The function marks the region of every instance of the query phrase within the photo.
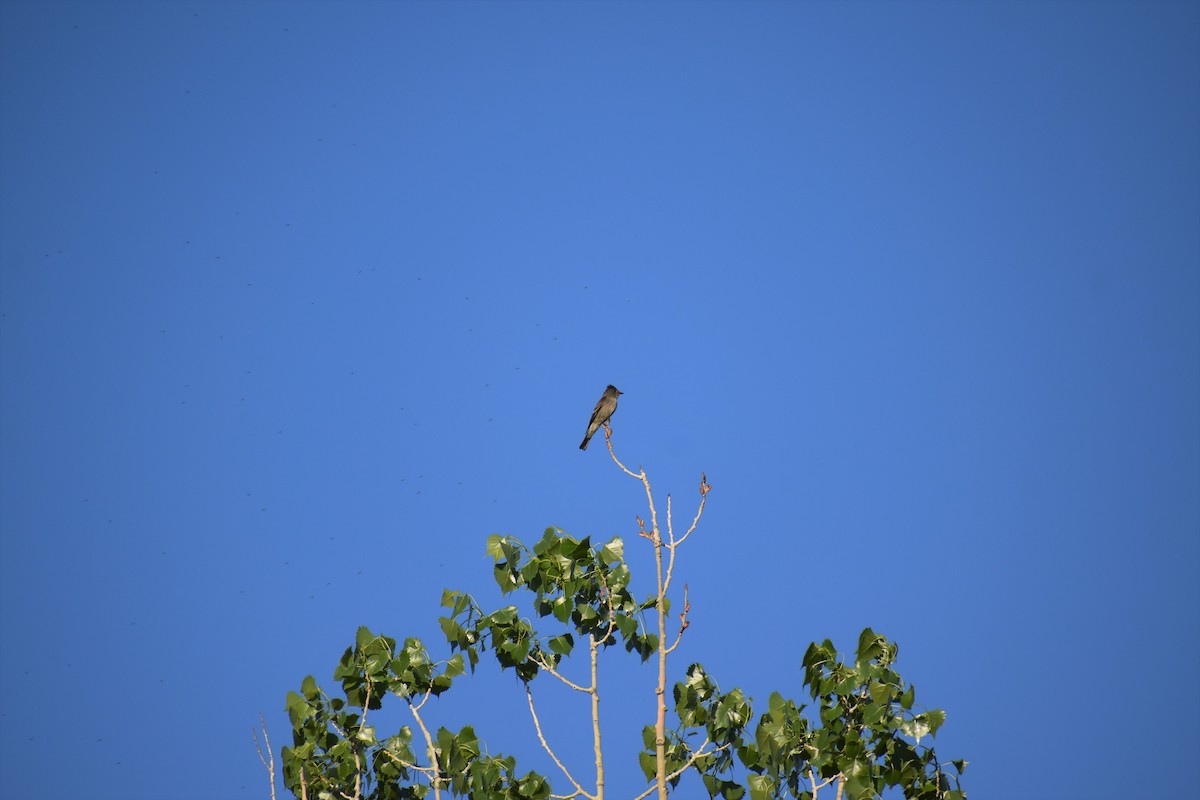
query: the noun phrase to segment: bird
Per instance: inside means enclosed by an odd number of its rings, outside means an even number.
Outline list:
[[[600,426],[606,424],[617,408],[618,396],[624,394],[614,386],[610,383],[597,403],[589,421],[587,432],[580,446],[580,450],[586,450],[590,440]]]

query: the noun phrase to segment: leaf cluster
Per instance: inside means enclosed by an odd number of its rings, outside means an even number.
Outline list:
[[[694,663],[686,670],[686,680],[678,681],[673,688],[674,709],[677,725],[674,729],[665,731],[665,748],[668,783],[674,789],[688,768],[694,767],[701,775],[711,796],[718,796],[724,791],[732,791],[733,783],[720,777],[734,768],[733,753],[752,717],[751,705],[738,688],[724,695],[699,663]],[[656,775],[655,727],[648,725],[643,728],[643,749],[639,754],[639,763],[648,781],[652,781]]]
[[[429,737],[417,712],[427,699],[445,692],[463,671],[463,656],[457,653],[445,662],[434,662],[419,639],[410,638],[398,649],[393,638],[373,634],[365,627],[359,629],[354,646],[346,650],[333,675],[341,684],[344,697],[327,697],[310,675],[303,680],[300,693],[288,692],[286,706],[293,729],[293,744],[282,752],[284,785],[298,796],[322,798],[368,798],[372,800],[420,800],[433,788],[448,788],[454,795],[499,800],[548,800],[550,789],[544,778],[532,772],[518,777],[514,757],[486,755],[471,725],[455,733],[441,727]],[[367,712],[381,708],[385,697],[398,697],[408,703],[427,738],[428,761],[422,766],[413,749],[413,729],[406,725],[381,742],[373,727],[366,724]]]
[[[625,562],[623,541],[615,537],[602,547],[592,547],[589,538],[576,539],[550,527],[531,551],[514,537],[489,536],[486,552],[494,559],[493,577],[504,595],[523,588],[532,593],[533,611],[539,618],[553,618],[568,629],[551,637],[540,637],[532,622],[522,617],[516,606],[510,605],[485,615],[470,595],[453,591],[444,592],[441,604],[452,612],[438,621],[453,651],[465,653],[472,670],[477,665],[480,652],[491,648],[502,669],[513,669],[521,680],[529,683],[541,669],[554,669],[575,650],[575,636],[590,637],[601,649],[619,643],[645,661],[658,649],[658,635],[646,632],[640,614],[656,605],[655,596],[638,602],[629,591],[630,571]]]
[[[800,800],[812,800],[819,786],[841,780],[843,795],[851,800],[878,797],[886,788],[898,787],[906,798],[966,800],[958,779],[966,764],[963,760],[951,762],[952,774],[938,760],[932,746],[921,745],[924,738],[934,736],[945,720],[945,712],[937,709],[914,713],[915,690],[892,669],[899,647],[868,628],[861,633],[853,665],[844,663],[829,639],[809,646],[803,659],[804,681],[816,706],[819,725],[814,726],[802,713],[806,707],[773,692],[755,731],[754,740],[739,748],[738,756],[750,773],[748,784],[752,800],[791,796]]]
[[[488,754],[470,725],[455,733],[441,727],[431,734],[420,715],[427,701],[449,690],[465,670],[475,671],[482,653],[491,651],[502,670],[512,670],[527,685],[545,671],[577,690],[594,693],[595,688],[572,684],[557,669],[574,652],[577,637],[587,642],[593,665],[598,651],[618,644],[645,660],[664,651],[659,636],[646,632],[641,614],[655,609],[661,598],[636,599],[629,590],[630,574],[619,537],[599,547],[550,527],[531,550],[514,537],[490,536],[486,547],[494,562],[493,576],[504,595],[522,588],[531,594],[534,616],[561,624],[561,629],[545,636],[513,604],[486,614],[469,594],[447,590],[441,600],[450,613],[439,621],[452,655],[436,662],[418,639],[395,640],[360,627],[353,647],[346,649],[334,673],[344,696],[329,698],[309,675],[286,699],[294,743],[283,751],[284,784],[299,797],[405,800],[442,792],[485,800],[546,800],[552,795],[548,780],[534,772],[518,775],[513,757]],[[675,789],[688,771],[695,770],[709,796],[726,800],[815,799],[824,786],[849,800],[876,798],[891,787],[914,799],[966,800],[958,781],[966,761],[939,762],[930,742],[946,719],[943,710],[918,710],[914,689],[893,669],[899,647],[868,628],[861,633],[853,662],[845,662],[829,640],[810,645],[802,661],[803,677],[813,708],[772,692],[765,712],[755,719],[750,699],[737,689],[724,693],[700,664],[692,664],[672,689],[674,726],[664,731],[665,785]],[[381,741],[366,719],[387,697],[406,702],[418,728],[405,727]],[[645,726],[639,763],[650,784],[658,778],[656,727]]]

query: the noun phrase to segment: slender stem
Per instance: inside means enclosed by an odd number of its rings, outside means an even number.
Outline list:
[[[441,771],[438,763],[437,754],[432,738],[419,713],[419,709],[429,697],[428,692],[420,704],[415,705],[409,700],[410,709],[424,737],[427,747],[427,753],[431,763],[432,777],[431,782],[434,792],[435,800],[440,800],[441,778]]]
[[[820,788],[823,788],[836,780],[840,780],[840,775],[826,779],[825,781],[818,783],[814,770],[810,767],[808,771],[809,780],[812,785],[812,792],[813,800],[817,800],[817,794]]]
[[[436,777],[436,772],[431,768],[418,766],[415,764],[405,761],[386,749],[381,749],[379,752],[391,759],[395,763],[406,769],[410,769],[423,775],[432,782]]]
[[[259,744],[257,730],[253,730],[253,734],[256,747],[260,760],[268,771],[270,778],[270,794],[271,800],[276,800],[275,779],[275,765],[273,753],[269,738],[269,734],[265,722],[265,717],[260,712],[260,720],[262,727],[266,748],[269,758],[269,762],[263,755],[262,749]]]
[[[561,674],[546,660],[536,655],[531,655],[530,658],[538,665],[540,669],[555,677],[571,689],[581,692],[590,692],[590,689],[576,684]]]
[[[665,588],[662,554],[663,543],[654,518],[653,503],[651,497],[652,521],[652,542],[654,547],[656,564],[657,594],[656,612],[659,638],[658,645],[658,683],[656,688],[657,704],[655,749],[656,763],[656,782],[658,789],[659,800],[667,800],[667,785],[665,747],[666,704],[665,699],[667,646],[666,637]],[[649,481],[644,481],[646,485],[649,493]]]
[[[702,472],[700,488],[701,500],[697,513],[690,527],[679,540],[674,539],[670,495],[668,495],[666,521],[668,541],[665,545],[659,528],[656,507],[650,483],[644,469],[640,468],[638,473],[632,472],[618,459],[612,446],[611,432],[606,429],[606,440],[611,457],[620,469],[643,484],[650,512],[650,530],[646,530],[644,523],[638,517],[639,535],[649,538],[654,548],[656,571],[656,612],[658,627],[658,664],[659,670],[656,699],[655,749],[656,771],[655,786],[660,800],[667,800],[668,781],[678,775],[667,776],[666,767],[665,738],[666,714],[666,656],[678,646],[680,637],[668,647],[666,639],[666,594],[672,580],[676,549],[696,528],[703,511],[707,493],[711,488]],[[688,624],[685,586],[685,608],[681,618],[680,638]],[[664,570],[663,546],[668,550],[667,563]]]
[[[591,704],[596,774],[596,800],[604,800],[605,780],[603,758],[601,743],[600,713],[600,701],[598,689],[598,651],[599,645],[595,637],[589,637],[589,648],[591,672]]]
[[[530,688],[526,684],[525,689],[531,714],[539,741],[544,749],[566,777],[576,788],[576,795],[581,795],[592,800],[599,800],[595,796],[586,792],[574,778],[553,751],[544,737],[535,708]]]
[[[680,776],[697,761],[700,757],[712,754],[728,748],[730,744],[719,746],[708,752],[704,752],[703,748],[712,742],[707,738],[680,768],[666,776],[668,782]],[[633,798],[633,800],[643,800],[655,791],[657,787],[651,787]]]

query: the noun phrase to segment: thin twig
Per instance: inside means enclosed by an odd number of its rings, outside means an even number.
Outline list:
[[[275,766],[273,752],[263,714],[260,711],[260,722],[262,726],[263,735],[269,759],[264,758],[262,749],[259,744],[257,733],[257,729],[251,729],[260,760],[268,771],[270,779],[270,792],[271,800],[276,800],[275,781]]]
[[[818,784],[813,769],[810,767],[808,771],[810,781],[812,785],[812,790],[813,800],[817,800],[817,793],[819,789],[824,787],[837,780],[838,776],[831,777]]]
[[[600,700],[598,690],[598,650],[599,646],[595,637],[589,637],[589,654],[591,678],[591,711],[593,730],[594,760],[596,775],[596,800],[602,800],[604,796],[605,778],[603,755],[601,744],[600,709]]]
[[[440,800],[441,780],[441,772],[432,738],[419,713],[419,709],[429,697],[428,692],[420,705],[414,705],[409,698],[410,709],[424,737],[427,747],[427,754],[430,759],[433,776],[431,779],[435,800]]]
[[[707,752],[703,751],[704,746],[712,742],[710,739],[706,738],[688,760],[688,761],[675,771],[667,775],[665,779],[669,782],[680,776],[700,758],[727,749],[730,745],[730,743],[716,747],[712,750]],[[643,800],[653,792],[658,787],[652,786],[639,795],[635,796],[632,800]]]
[[[611,440],[611,430],[609,423],[605,423],[606,433],[606,441],[610,455],[616,464],[627,474],[631,477],[640,478],[644,476],[640,476],[626,468],[620,460],[616,457]]]
[[[418,712],[430,698],[432,690],[432,685],[425,693],[420,703],[419,703],[414,706],[413,705],[410,698],[409,701],[410,707],[412,707]]]
[[[666,650],[668,654],[674,651],[680,644],[684,631],[689,627],[690,623],[686,616],[690,610],[690,601],[688,598],[688,586],[685,582],[684,589],[684,609],[680,616],[680,625],[675,642]]]
[[[678,542],[675,542],[676,545],[681,544],[686,540],[697,527],[704,510],[708,492],[712,489],[711,485],[707,482],[705,473],[702,472],[701,484],[700,486],[701,500],[697,512],[691,525],[688,530]]]
[[[656,538],[659,534],[657,521],[656,510],[650,485],[644,469],[639,468],[641,472],[635,473],[628,469],[616,456],[611,443],[611,437],[608,440],[608,448],[613,461],[629,476],[642,482],[646,492],[649,506],[651,513],[651,532]]]
[[[574,690],[585,693],[590,691],[587,687],[583,687],[571,681],[560,673],[547,661],[536,654],[531,654],[530,659],[539,666],[540,669],[555,677],[567,686]]]
[[[390,758],[396,763],[404,768],[418,772],[426,776],[432,783],[436,776],[436,771],[431,768],[418,766],[417,764],[405,761],[383,747],[379,752]]]
[[[534,705],[530,688],[526,684],[525,689],[532,718],[538,738],[544,749],[563,773],[576,789],[577,794],[594,800],[594,796],[586,792],[557,757],[544,737]]]
[[[675,541],[672,530],[673,526],[672,498],[668,494],[667,501],[667,522],[669,533],[669,542],[667,545],[668,556],[666,574],[663,589],[664,594],[668,591],[673,580],[674,567],[677,547],[682,541]]]

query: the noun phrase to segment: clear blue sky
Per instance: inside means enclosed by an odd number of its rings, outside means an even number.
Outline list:
[[[632,533],[645,496],[597,447],[577,450],[591,407],[610,381],[626,392],[614,420],[617,449],[690,519],[702,469],[714,486],[701,528],[681,553],[678,579],[690,585],[693,620],[672,675],[698,659],[725,689],[740,686],[763,708],[772,689],[799,697],[804,648],[827,637],[846,650],[867,625],[900,642],[900,673],[916,684],[918,702],[948,711],[938,753],[970,760],[965,783],[974,798],[1181,797],[1194,788],[1200,702],[1200,312],[1200,3],[525,3],[3,2],[0,28],[0,794],[60,800],[235,800],[268,795],[249,732],[263,711],[277,748],[289,740],[283,698],[310,672],[332,691],[332,668],[360,625],[441,648],[438,599],[447,586],[498,604],[483,543],[492,532],[536,540],[547,525],[602,539],[625,534],[632,567],[648,588],[650,555]],[[429,714],[434,725],[474,724],[489,744],[548,774],[513,679],[489,668]],[[602,668],[612,797],[642,786],[634,752],[654,706],[649,677],[615,653]],[[580,741],[586,705],[542,687],[551,728]]]

